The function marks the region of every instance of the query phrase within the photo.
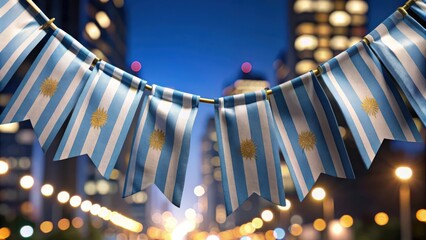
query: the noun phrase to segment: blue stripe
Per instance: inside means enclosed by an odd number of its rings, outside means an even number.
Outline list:
[[[417,3],[414,3],[411,7],[411,8],[415,13],[416,14],[425,21],[426,21],[426,11],[420,7]],[[421,2],[420,0],[419,2]],[[425,2],[424,0],[423,2]]]
[[[299,147],[298,142],[298,134],[296,128],[292,119],[286,102],[285,101],[281,88],[278,86],[273,88],[272,89],[274,98],[276,103],[279,110],[279,114],[281,118],[288,135],[289,139],[291,143],[291,147],[296,155],[298,163],[308,190],[314,185],[315,181],[311,172],[307,158],[303,150]],[[295,174],[294,168],[290,161],[290,158],[286,150],[286,146],[280,137],[279,142],[282,151],[283,151],[285,159],[294,180],[299,199],[303,200],[304,197],[300,187],[299,183]]]
[[[1,8],[9,1],[5,0],[3,1],[1,1],[0,4],[0,8]]]
[[[266,96],[263,92],[262,100],[257,102],[256,101],[256,93],[251,94],[246,94],[246,99],[253,97],[255,102],[248,105],[246,105],[249,122],[250,131],[251,137],[256,146],[256,165],[258,176],[258,180],[260,191],[260,196],[271,201],[271,193],[269,181],[266,161],[272,161],[276,159],[267,159],[265,153],[264,144],[263,146],[264,140],[262,136],[262,131],[264,131],[265,126],[261,127],[260,121],[259,110],[257,104],[261,104],[266,105]],[[248,192],[249,196],[252,194]],[[268,174],[273,174],[272,172]]]
[[[179,158],[177,169],[176,181],[173,193],[172,201],[175,205],[179,207],[180,205],[185,180],[185,176],[189,154],[191,133],[195,118],[198,110],[199,100],[199,96],[192,96],[192,108],[187,124],[186,124],[183,138],[182,147]]]
[[[274,159],[275,173],[277,181],[278,193],[279,197],[280,205],[285,205],[285,195],[283,181],[280,180],[283,179],[281,171],[281,166],[279,152],[279,147],[276,141],[274,140],[279,139],[276,134],[278,134],[278,129],[277,129],[274,121],[273,121],[271,109],[269,104],[265,104],[267,119],[269,125],[269,129],[268,129],[271,139],[272,148]],[[273,173],[268,173],[271,174],[275,174]]]
[[[41,40],[45,35],[46,34],[44,31],[40,31],[40,32],[34,39],[22,52],[16,60],[11,66],[4,77],[0,80],[0,91],[2,91],[18,68],[22,63],[31,51]],[[9,46],[10,44],[3,50],[1,55],[0,56],[0,65],[3,66],[11,56],[13,54],[7,53],[10,51],[15,51],[19,44],[20,44],[29,36],[22,34],[18,34],[20,35],[16,37],[10,42],[14,44],[12,45],[14,46]]]
[[[18,17],[26,10],[23,6],[18,3],[19,4],[16,4],[7,12],[1,17],[0,26],[0,32],[2,32],[15,21],[16,21],[17,17]],[[7,0],[6,1],[7,3]]]
[[[230,195],[228,177],[226,172],[230,170],[226,168],[226,162],[224,154],[224,147],[223,145],[225,141],[226,143],[226,139],[223,139],[222,132],[222,130],[224,126],[221,126],[220,121],[220,115],[219,111],[221,110],[220,105],[216,99],[215,104],[215,127],[217,135],[218,142],[219,148],[220,165],[221,169],[221,175],[223,191],[224,192],[225,204],[227,215],[231,214],[233,210],[232,207],[232,203]]]
[[[305,118],[310,130],[313,132],[317,140],[316,145],[318,153],[319,153],[320,159],[312,159],[316,161],[320,160],[324,169],[326,173],[332,176],[336,176],[337,174],[330,154],[320,125],[318,117],[313,107],[308,94],[304,85],[300,77],[291,81],[292,84],[297,97],[300,104],[301,110],[303,111]]]
[[[240,147],[241,147],[240,143],[239,134],[234,108],[235,104],[234,105],[235,100],[233,96],[229,97],[224,97],[224,104],[225,108],[231,108],[233,111],[227,111],[223,114],[225,114],[225,119],[227,126],[231,159],[227,160],[232,162],[234,175],[235,184],[237,188],[238,202],[240,206],[248,197],[247,185],[245,180],[246,178],[244,170],[244,166],[242,157],[240,151]],[[223,140],[226,141],[226,139]]]
[[[167,115],[166,121],[165,138],[165,143],[162,149],[159,160],[155,180],[156,184],[163,193],[164,191],[169,167],[171,159],[171,155],[173,150],[174,144],[175,131],[179,113],[182,111],[182,107],[174,103],[182,100],[182,94],[176,91],[173,91],[172,99],[173,97],[172,105]],[[162,101],[170,102],[163,98],[160,100]],[[164,87],[162,89],[163,94],[164,96]],[[161,88],[157,86],[156,90]]]
[[[346,178],[355,178],[353,171],[348,155],[347,151],[339,131],[337,121],[335,115],[333,111],[330,103],[323,89],[319,83],[315,75],[311,73],[311,77],[315,92],[325,112],[326,118],[332,133],[334,142],[336,144],[340,159],[342,163],[345,172]]]

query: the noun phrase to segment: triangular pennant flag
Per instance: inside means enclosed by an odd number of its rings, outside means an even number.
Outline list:
[[[188,160],[190,140],[193,124],[198,110],[199,100],[199,96],[188,94],[171,89],[153,85],[152,93],[145,92],[133,142],[131,155],[126,176],[123,196],[125,197],[140,191],[153,184],[155,184],[174,205],[180,206],[185,178],[186,168]]]
[[[386,71],[375,56],[364,42],[359,42],[321,66],[322,72],[321,76],[335,98],[347,122],[366,167],[369,168],[381,144],[384,139],[390,139],[408,141],[421,141],[420,135],[402,99]]]
[[[91,72],[89,69],[91,64],[95,58],[95,56],[69,35],[58,28],[49,39],[44,47],[39,54],[3,112],[0,116],[0,123],[8,123],[26,120],[30,120],[36,134],[43,149],[46,151],[59,131],[75,104]]]
[[[222,178],[222,182],[225,199],[226,210],[228,215],[238,208],[244,201],[254,193],[276,204],[285,205],[284,189],[283,185],[280,162],[278,151],[278,146],[275,140],[275,132],[269,103],[267,100],[266,92],[262,90],[256,92],[224,97],[217,100],[215,104],[215,121],[219,147],[219,154],[221,162]]]
[[[145,81],[131,75],[105,62],[99,61],[95,67],[79,98],[70,120],[55,156],[55,160],[60,160],[81,155],[87,154],[100,172],[104,177],[109,178],[123,145],[142,95],[142,90],[145,86]]]
[[[370,41],[370,46],[379,59],[381,60],[387,69],[396,80],[412,106],[423,123],[426,127],[426,35],[426,30],[409,15],[403,16],[398,10],[388,18],[365,37]]]
[[[271,89],[272,93],[270,100],[273,114],[275,122],[279,131],[278,141],[290,171],[299,199],[302,200],[308,193],[322,172],[332,176],[347,178],[354,178],[354,176],[347,152],[339,132],[338,126],[331,106],[322,88],[313,74],[309,72],[297,78],[282,84]]]
[[[28,55],[47,33],[43,30],[39,27],[48,21],[47,17],[42,13],[36,13],[27,2],[23,0],[5,0],[0,2],[0,91],[2,91],[18,68]]]
[[[426,0],[418,0],[414,2],[410,8],[412,11],[424,21],[426,21]]]

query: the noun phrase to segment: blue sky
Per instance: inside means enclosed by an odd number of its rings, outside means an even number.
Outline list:
[[[273,78],[274,74],[272,64],[279,52],[288,46],[287,0],[218,0],[214,1],[198,0],[127,0],[128,20],[128,64],[135,60],[142,62],[142,69],[141,76],[148,82],[211,98],[219,97],[225,84],[235,79],[239,73],[241,64],[246,61],[251,62],[255,71],[263,74],[275,85]],[[213,105],[207,104],[201,104],[194,128],[191,144],[191,150],[187,173],[191,175],[201,171],[200,163],[201,155],[201,138],[209,116],[213,115]],[[387,1],[383,6],[383,1],[376,0],[369,2],[370,7],[368,28],[374,28],[395,10],[406,1]],[[190,206],[189,198],[193,196],[192,190],[199,181],[186,181],[184,197],[182,201],[184,209]]]

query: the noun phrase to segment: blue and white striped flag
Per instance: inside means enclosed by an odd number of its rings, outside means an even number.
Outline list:
[[[152,93],[145,92],[133,143],[132,150],[127,172],[123,195],[125,197],[140,191],[154,184],[158,187],[173,204],[180,206],[185,178],[186,167],[188,160],[191,134],[194,121],[198,110],[199,100],[199,96],[188,94],[171,89],[153,85]]]
[[[245,200],[255,193],[268,200],[281,205],[285,204],[284,190],[277,144],[275,140],[275,130],[269,103],[267,100],[266,92],[262,90],[256,92],[224,97],[217,99],[215,105],[215,121],[219,147],[219,153],[221,164],[223,189],[225,198],[225,204],[228,215],[238,208]]]
[[[328,100],[322,88],[319,84],[314,74],[310,72],[283,84],[272,88],[272,94],[270,100],[274,119],[280,134],[278,141],[290,171],[299,199],[303,200],[317,180],[321,173],[325,173],[329,175],[344,178],[354,178],[354,176],[349,158],[338,128],[334,113]]]
[[[101,61],[95,67],[79,98],[77,103],[55,156],[54,160],[60,160],[81,155],[87,154],[100,172],[104,177],[109,178],[110,174],[114,167],[125,140],[138,105],[142,96],[142,90],[145,86],[146,82],[123,71],[105,62]]]
[[[41,40],[46,35],[46,31],[40,29],[40,26],[48,21],[47,17],[42,13],[36,13],[26,1],[22,0],[2,0],[0,3],[0,91],[2,91],[15,72],[31,51]]]
[[[410,9],[424,21],[426,21],[426,0],[418,0],[414,2],[410,8]]]
[[[384,139],[391,139],[407,141],[421,141],[420,135],[402,99],[386,71],[379,61],[364,42],[359,42],[350,48],[321,66],[322,73],[322,77],[336,100],[347,122],[366,167],[369,168],[381,144]]]
[[[396,80],[412,106],[423,123],[426,127],[426,30],[409,15],[403,16],[398,10],[388,18],[366,37],[370,41],[370,46],[374,52],[383,63],[387,69]]]
[[[31,121],[32,125],[42,147],[46,151],[59,131],[68,116],[75,105],[80,94],[90,74],[89,68],[95,57],[95,56],[69,35],[58,28],[50,38],[39,54],[3,112],[0,116],[0,123],[7,123],[27,120]]]

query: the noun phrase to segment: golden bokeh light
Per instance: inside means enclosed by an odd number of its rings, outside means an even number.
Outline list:
[[[426,209],[419,209],[416,213],[416,217],[418,221],[422,222],[426,222]]]
[[[303,227],[299,224],[292,224],[290,227],[290,232],[293,236],[297,236],[296,237],[301,235],[303,231]]]
[[[40,226],[40,231],[44,233],[50,233],[53,229],[53,223],[50,221],[45,221],[41,223]]]
[[[34,180],[32,176],[28,175],[23,176],[20,180],[20,184],[23,189],[30,189],[32,188],[34,184]]]
[[[58,223],[58,228],[63,231],[67,230],[68,228],[69,230],[70,225],[70,221],[68,219],[64,218],[63,218],[59,220]]]
[[[50,184],[45,184],[41,187],[41,191],[40,189],[42,195],[46,197],[48,197],[52,195],[54,191],[54,187]]]
[[[327,224],[326,223],[324,219],[319,218],[317,219],[313,222],[313,226],[315,230],[320,231],[324,231],[326,227]]]
[[[387,224],[389,220],[389,218],[387,214],[383,212],[380,212],[376,214],[374,218],[376,224],[380,226],[383,226]]]
[[[395,171],[395,175],[400,179],[404,181],[409,180],[412,176],[413,173],[411,168],[406,166],[400,166],[402,167],[398,167]]]
[[[350,228],[353,224],[354,223],[353,218],[349,215],[343,215],[340,219],[339,221],[341,226],[345,227],[346,228]]]

